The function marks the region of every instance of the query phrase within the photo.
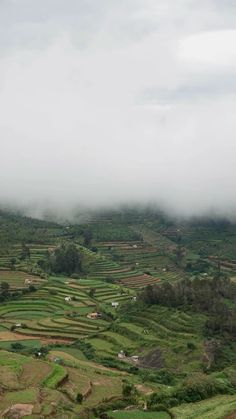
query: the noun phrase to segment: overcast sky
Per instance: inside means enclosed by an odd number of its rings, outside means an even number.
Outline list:
[[[80,205],[95,207],[140,202],[156,202],[184,215],[203,213],[207,211],[229,214],[236,210],[236,169],[236,0],[0,0],[0,133],[1,153],[0,176],[0,198],[2,202],[11,202],[27,206],[29,202],[41,206],[69,207]]]

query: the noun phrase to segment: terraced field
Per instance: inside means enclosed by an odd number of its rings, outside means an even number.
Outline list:
[[[18,335],[45,338],[74,340],[80,338],[84,338],[99,333],[108,327],[108,322],[102,319],[92,320],[86,317],[91,312],[95,310],[100,306],[100,312],[106,307],[111,311],[113,310],[111,304],[114,300],[120,304],[131,301],[133,295],[131,291],[123,289],[116,285],[106,283],[96,280],[81,280],[77,281],[72,279],[53,277],[35,292],[22,295],[22,297],[13,301],[2,303],[0,309],[0,317],[3,329],[0,332],[0,341],[7,329],[10,332],[14,327],[14,333]]]
[[[27,287],[31,284],[36,285],[40,285],[44,283],[45,281],[39,277],[34,275],[31,275],[27,273],[20,271],[12,271],[10,270],[0,269],[0,282],[6,282],[10,285],[11,289],[18,289],[22,288]]]
[[[23,268],[27,267],[27,260],[25,260],[21,259],[22,247],[21,245],[12,245],[7,251],[0,253],[0,267],[10,267],[12,259],[15,259],[15,264],[16,268]],[[48,244],[44,245],[30,244],[26,244],[29,249],[30,255],[30,259],[31,263],[35,263],[40,259],[44,258],[48,251],[50,249],[54,248],[55,245],[51,244],[51,245]]]
[[[231,396],[220,396],[214,397],[208,400],[203,401],[196,403],[185,404],[173,409],[172,410],[174,414],[177,419],[219,419],[226,418],[232,419],[236,416],[231,414],[236,412],[236,399],[235,394]]]
[[[108,387],[111,396],[121,396],[122,374],[116,373],[109,369],[104,367],[99,370],[99,366],[92,362],[79,361],[73,356],[61,351],[52,351],[47,360],[40,360],[31,358],[21,355],[8,352],[2,350],[0,353],[0,366],[5,375],[0,375],[0,385],[11,391],[6,391],[0,397],[0,416],[14,405],[19,413],[25,408],[29,409],[28,414],[32,414],[37,416],[54,416],[60,406],[66,411],[70,412],[74,407],[74,403],[78,392],[82,394],[84,398],[83,408],[95,404],[105,396]],[[63,360],[64,366],[56,364],[53,360],[59,356]],[[82,407],[78,405],[75,412],[78,414]]]
[[[143,274],[143,275],[126,278],[124,278],[121,280],[120,281],[121,284],[126,286],[130,288],[139,289],[137,288],[142,288],[148,285],[153,285],[161,281],[160,280],[159,278],[152,277],[152,276],[147,274]]]
[[[139,291],[147,285],[176,281],[188,275],[175,260],[176,245],[170,238],[177,236],[175,229],[152,228],[153,218],[132,222],[132,216],[114,214],[95,219],[83,226],[71,226],[55,229],[51,238],[43,244],[28,243],[30,258],[22,259],[22,245],[15,243],[2,249],[0,256],[0,282],[8,282],[11,289],[19,292],[3,297],[0,308],[0,417],[10,406],[21,403],[28,406],[26,417],[59,417],[72,418],[88,414],[93,417],[91,410],[107,403],[107,411],[116,417],[141,417],[170,418],[165,412],[151,412],[145,413],[141,410],[150,394],[163,392],[166,396],[184,383],[185,378],[191,374],[211,376],[206,360],[207,352],[206,317],[198,312],[190,312],[184,305],[183,310],[157,305],[147,306],[138,297]],[[205,419],[222,418],[236,410],[235,395],[213,397],[199,403],[181,405],[171,409],[177,418],[186,419],[201,418]],[[38,264],[39,260],[45,259],[49,250],[66,245],[73,243],[81,258],[82,268],[69,277],[64,275],[50,275],[49,264],[42,273],[44,264]],[[124,403],[124,391],[126,385],[136,391],[133,400],[136,411],[122,411],[118,402]],[[86,228],[91,230],[92,238],[88,248],[83,246]],[[114,413],[110,407],[111,400],[119,405]],[[41,273],[46,279],[35,276],[31,272]],[[37,287],[34,292],[28,289],[31,283]],[[227,370],[221,378],[226,383]],[[186,240],[191,238],[186,229]],[[232,347],[226,354],[232,356]],[[111,303],[118,303],[117,309]],[[229,371],[234,379],[234,371]],[[192,258],[197,257],[193,250]]]

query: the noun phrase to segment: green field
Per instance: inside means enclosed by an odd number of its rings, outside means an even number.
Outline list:
[[[134,411],[130,410],[132,411],[124,411],[110,412],[111,415],[116,419],[162,419],[169,419],[170,417],[171,416],[167,413],[163,412],[143,412],[135,410]]]

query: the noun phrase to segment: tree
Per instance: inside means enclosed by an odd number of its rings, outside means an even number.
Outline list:
[[[91,288],[89,291],[89,295],[92,299],[94,297],[96,290],[95,288]]]
[[[16,258],[12,257],[10,260],[10,268],[12,271],[15,270]]]
[[[89,246],[91,243],[92,238],[92,234],[91,230],[87,229],[85,229],[83,230],[84,244],[85,246]]]
[[[8,283],[4,281],[3,282],[2,281],[0,286],[1,288],[1,292],[8,292],[10,288],[10,287],[9,283]]]
[[[180,245],[178,245],[175,252],[176,260],[177,265],[180,266],[181,266],[182,263],[186,253],[185,248]]]
[[[26,243],[22,243],[21,254],[20,258],[23,260],[26,260],[24,259],[30,258],[30,251],[29,247],[24,244]]]
[[[57,248],[53,253],[49,255],[49,267],[52,272],[58,273],[62,273],[70,275],[77,272],[81,272],[82,269],[81,264],[81,256],[78,250],[74,244],[64,244]]]
[[[81,404],[83,400],[83,396],[79,391],[76,396],[76,402],[80,404]]]

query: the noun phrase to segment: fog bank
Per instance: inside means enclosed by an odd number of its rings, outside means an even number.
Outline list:
[[[45,209],[65,213],[73,212],[75,208],[92,209],[141,204],[155,204],[173,213],[184,216],[210,213],[233,217],[236,209],[236,196],[234,189],[236,182],[235,160],[236,152],[236,100],[236,55],[235,51],[236,37],[235,5],[232,1],[160,0],[93,1],[87,0],[43,0],[39,2],[7,0],[0,3],[0,135],[1,141],[0,190],[0,203],[15,205],[29,212],[40,213]]]

